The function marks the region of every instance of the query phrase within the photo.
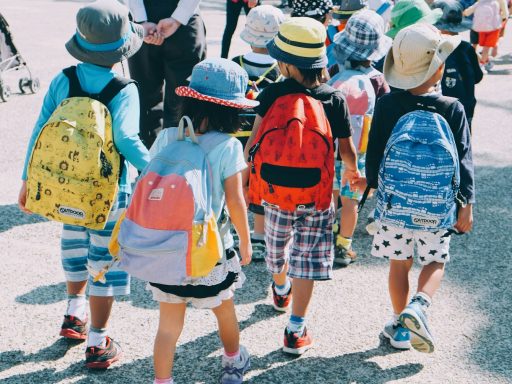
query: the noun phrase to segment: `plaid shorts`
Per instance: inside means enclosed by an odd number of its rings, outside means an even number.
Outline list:
[[[320,212],[313,209],[298,209],[292,212],[284,211],[274,207],[265,206],[265,238],[267,250],[265,259],[269,270],[273,274],[282,272],[287,261],[289,265],[287,274],[292,278],[296,278],[312,280],[327,280],[332,278],[333,253],[333,235],[332,228],[334,217],[334,204],[326,210]]]

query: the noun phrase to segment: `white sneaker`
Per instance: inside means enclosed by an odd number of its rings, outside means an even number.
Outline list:
[[[244,375],[250,367],[250,356],[247,350],[244,346],[240,346],[240,356],[238,360],[230,359],[225,356],[222,357],[222,372],[220,380],[220,384],[241,384],[243,381],[243,377]]]

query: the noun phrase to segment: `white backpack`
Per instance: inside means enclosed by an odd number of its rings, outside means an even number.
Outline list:
[[[479,0],[476,5],[473,20],[473,30],[477,32],[490,32],[495,30],[500,29],[501,25],[500,6],[498,0]]]

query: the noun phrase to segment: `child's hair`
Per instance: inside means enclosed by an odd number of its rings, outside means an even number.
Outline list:
[[[239,114],[239,110],[235,108],[187,97],[184,97],[181,106],[181,116],[189,116],[197,130],[206,117],[208,124],[206,131],[216,131],[224,133],[233,133],[237,132],[240,126]]]
[[[316,83],[317,82],[324,83],[328,81],[329,79],[329,75],[326,69],[324,68],[317,68],[309,69],[297,68],[300,73],[303,77],[305,83],[310,84]]]
[[[371,61],[369,60],[364,60],[360,61],[354,60],[349,60],[350,66],[353,69],[355,69],[361,66],[364,67],[370,67],[371,65]]]

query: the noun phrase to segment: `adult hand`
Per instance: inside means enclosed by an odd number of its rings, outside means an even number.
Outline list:
[[[23,181],[22,186],[21,186],[18,198],[18,203],[19,209],[23,211],[24,213],[31,214],[32,212],[26,209],[26,202],[27,190],[26,181]]]
[[[251,8],[252,8],[258,5],[258,0],[248,0],[248,7]]]
[[[468,204],[464,207],[460,207],[458,213],[458,218],[456,223],[454,227],[457,231],[461,233],[465,233],[471,231],[473,223],[473,219],[472,204]]]
[[[157,26],[157,32],[161,35],[162,35],[164,39],[169,37],[173,35],[178,29],[181,25],[181,23],[173,18],[171,17],[160,20]]]
[[[161,37],[157,31],[157,26],[155,23],[149,22],[146,21],[141,24],[143,26],[144,30],[144,42],[148,44],[160,45],[163,43],[164,39],[165,38]]]

